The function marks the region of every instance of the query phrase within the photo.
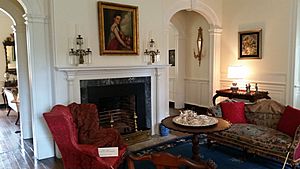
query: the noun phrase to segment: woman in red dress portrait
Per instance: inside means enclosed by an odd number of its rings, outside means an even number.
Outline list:
[[[108,51],[109,50],[127,50],[132,48],[130,46],[131,42],[131,38],[127,36],[125,36],[123,32],[121,30],[120,25],[122,18],[121,14],[120,13],[116,13],[114,16],[113,21],[114,21],[112,25],[111,26],[110,31],[109,38],[107,46]]]

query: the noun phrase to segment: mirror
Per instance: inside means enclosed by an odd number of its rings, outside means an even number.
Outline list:
[[[16,61],[15,48],[13,34],[11,34],[9,38],[8,36],[3,42],[5,54],[6,66],[6,72],[10,72],[8,73],[12,74],[16,75]]]
[[[199,62],[199,67],[201,63],[202,52],[203,44],[203,37],[202,28],[200,27],[199,26],[198,31],[197,42],[196,40],[198,54],[196,54],[195,50],[194,53],[194,58],[196,58]]]

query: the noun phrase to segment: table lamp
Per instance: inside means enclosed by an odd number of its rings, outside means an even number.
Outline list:
[[[245,76],[245,68],[244,70],[243,66],[229,66],[228,69],[228,73],[227,77],[230,79],[234,79],[233,80],[231,88],[232,92],[237,92],[238,90],[238,88],[237,81],[244,78]]]

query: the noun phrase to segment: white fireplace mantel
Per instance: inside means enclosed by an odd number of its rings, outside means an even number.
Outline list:
[[[65,72],[68,83],[68,92],[69,102],[81,102],[80,89],[80,80],[99,79],[115,78],[134,77],[138,77],[151,76],[151,99],[152,129],[152,133],[158,134],[158,125],[163,118],[169,115],[168,108],[168,76],[167,78],[169,65],[158,65],[154,64],[152,65],[145,65],[123,66],[73,66],[59,67],[55,67],[57,71]]]
[[[123,66],[74,66],[56,67],[56,70],[61,71],[69,72],[70,71],[89,71],[106,70],[122,70],[139,69],[149,69],[162,68],[166,68],[170,66],[171,65],[159,65],[154,64],[152,65],[137,65],[127,66],[129,65]]]

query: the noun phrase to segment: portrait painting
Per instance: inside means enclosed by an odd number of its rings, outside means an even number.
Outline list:
[[[100,1],[98,4],[98,9],[99,31],[99,35],[100,55],[138,55],[138,7],[134,6],[105,2]]]
[[[239,59],[261,59],[262,55],[262,34],[262,30],[260,29],[258,30],[239,32]]]
[[[169,50],[169,63],[171,66],[175,66],[175,49],[171,49],[173,50]]]

